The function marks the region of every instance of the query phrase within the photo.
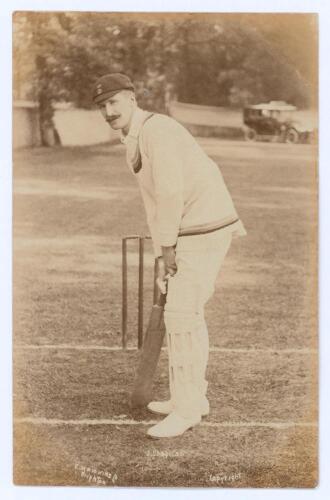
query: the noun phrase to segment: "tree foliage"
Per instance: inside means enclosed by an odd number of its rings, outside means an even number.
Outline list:
[[[166,15],[93,13],[83,12],[54,13],[50,12],[17,12],[14,17],[13,55],[14,59],[14,97],[33,99],[39,101],[42,130],[52,125],[52,102],[57,101],[69,101],[80,107],[91,108],[91,88],[96,79],[103,74],[118,71],[125,72],[133,79],[141,107],[165,111],[169,100],[174,98],[184,102],[220,106],[242,106],[246,104],[274,99],[286,100],[303,108],[316,102],[316,57],[317,47],[315,19],[312,15],[294,14],[170,14]]]

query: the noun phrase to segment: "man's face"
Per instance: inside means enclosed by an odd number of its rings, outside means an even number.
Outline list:
[[[116,130],[121,129],[126,133],[130,130],[129,129],[134,109],[136,107],[136,103],[135,98],[133,92],[125,91],[120,91],[111,97],[107,100],[98,104],[98,106],[104,118],[111,127]]]

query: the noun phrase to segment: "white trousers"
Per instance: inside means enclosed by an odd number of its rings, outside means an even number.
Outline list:
[[[194,418],[200,416],[203,403],[206,399],[207,382],[205,376],[208,359],[209,349],[208,331],[204,316],[204,307],[206,303],[213,294],[217,276],[231,243],[232,233],[221,230],[201,235],[179,237],[176,250],[177,273],[169,279],[167,298],[164,315],[169,361],[169,375],[171,399],[175,411],[185,418]]]

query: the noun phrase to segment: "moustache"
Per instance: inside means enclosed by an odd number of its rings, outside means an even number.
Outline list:
[[[113,121],[120,117],[120,115],[114,115],[116,116],[108,117],[107,116],[106,120],[108,123],[112,123]]]

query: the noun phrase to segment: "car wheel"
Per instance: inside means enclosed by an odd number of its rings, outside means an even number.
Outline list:
[[[285,138],[285,142],[290,144],[294,144],[298,142],[299,140],[299,133],[293,128],[291,128],[287,130]]]
[[[244,131],[244,136],[246,141],[256,141],[257,138],[257,134],[255,130],[251,128],[245,128]]]

